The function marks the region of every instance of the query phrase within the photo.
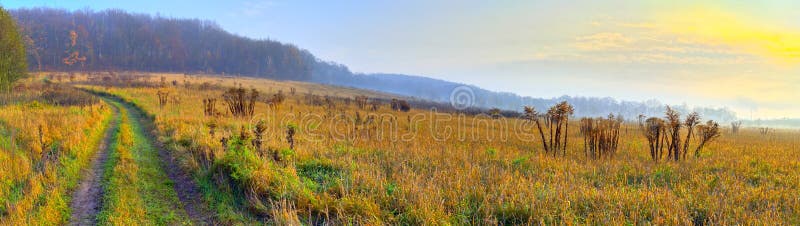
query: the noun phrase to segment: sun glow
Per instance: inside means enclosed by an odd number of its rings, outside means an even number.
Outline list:
[[[697,8],[693,9],[676,11],[659,15],[657,20],[661,28],[668,32],[684,35],[696,42],[700,42],[708,44],[720,44],[727,45],[747,53],[768,58],[774,63],[795,65],[800,62],[800,31],[795,28],[790,28],[778,23],[756,19],[746,15],[708,8]]]

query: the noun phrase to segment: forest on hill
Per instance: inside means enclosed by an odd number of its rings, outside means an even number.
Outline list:
[[[257,40],[239,36],[229,33],[213,22],[194,19],[175,19],[128,13],[121,10],[108,10],[96,12],[88,10],[69,11],[57,9],[41,8],[11,10],[23,30],[31,69],[51,71],[78,71],[121,70],[163,72],[212,73],[256,76],[276,79],[305,80],[309,79],[314,59],[311,54],[292,45],[269,40]]]
[[[475,86],[418,76],[379,73],[369,74],[352,72],[347,66],[319,59],[311,53],[294,45],[271,40],[254,39],[233,34],[226,31],[214,22],[195,19],[179,19],[130,13],[120,10],[93,11],[89,10],[68,11],[60,9],[42,8],[10,10],[22,29],[27,51],[29,69],[36,71],[105,71],[112,70],[158,72],[171,72],[240,75],[282,80],[306,81],[324,84],[373,90],[438,102],[449,103],[454,91],[460,87],[469,87],[470,107],[483,109],[494,108],[520,112],[523,106],[532,106],[542,109],[561,101],[567,101],[575,105],[577,116],[603,116],[614,113],[632,120],[641,115],[657,115],[664,111],[666,105],[655,100],[647,101],[622,101],[611,98],[562,96],[550,98],[523,97],[513,93],[491,91]],[[690,107],[684,106],[672,106],[680,112],[696,111],[711,119],[724,122],[737,120],[735,113],[726,108]]]

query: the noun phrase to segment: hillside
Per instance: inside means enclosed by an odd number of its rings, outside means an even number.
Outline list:
[[[43,8],[11,10],[24,32],[29,56],[30,68],[34,70],[61,71],[77,71],[126,70],[160,72],[197,72],[227,74],[239,74],[277,79],[306,80],[310,77],[311,64],[314,60],[311,54],[292,45],[269,40],[259,40],[242,37],[227,32],[213,22],[194,19],[177,19],[157,17],[141,14],[133,14],[118,10],[109,10],[96,12],[88,10],[71,12],[63,10]]]

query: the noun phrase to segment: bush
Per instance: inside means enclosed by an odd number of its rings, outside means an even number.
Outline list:
[[[229,148],[226,152],[223,157],[218,163],[233,179],[243,185],[250,181],[252,174],[261,166],[261,162],[257,155],[245,145],[243,140],[237,137],[232,139],[228,143]]]

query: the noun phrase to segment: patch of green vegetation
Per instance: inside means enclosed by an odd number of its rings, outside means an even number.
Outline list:
[[[4,197],[0,197],[0,203],[15,203],[21,199],[24,195],[24,182],[3,181],[3,188],[7,188],[9,190],[3,193],[8,195]],[[8,210],[9,205],[0,205],[0,217],[6,214]]]
[[[297,171],[303,182],[309,189],[318,192],[326,191],[328,188],[340,185],[344,174],[342,168],[339,166],[335,165],[330,161],[318,159],[312,159],[298,164]]]
[[[512,168],[521,171],[527,171],[530,167],[530,166],[528,162],[528,157],[524,156],[520,157],[518,157],[512,160],[511,164]]]
[[[655,186],[660,186],[672,187],[674,183],[676,183],[679,179],[672,168],[667,165],[658,166],[651,176],[652,182]]]
[[[129,219],[133,222],[142,222],[147,224],[164,225],[189,224],[189,219],[174,189],[174,184],[163,168],[158,151],[153,145],[145,133],[139,120],[140,116],[133,111],[114,101],[121,111],[125,111],[129,114],[127,120],[120,122],[129,125],[128,127],[118,127],[113,143],[110,155],[106,165],[105,186],[107,193],[106,199],[110,205],[105,205],[99,218],[101,223],[114,223],[111,218],[123,218],[130,213],[116,213],[113,205],[126,205],[126,203],[119,203],[121,196],[133,196],[144,205],[144,211],[146,219]],[[126,128],[130,130],[132,144],[125,148],[129,151],[135,165],[133,168],[120,168],[114,167],[122,161],[131,161],[127,159],[123,159],[117,151],[120,147],[120,135]],[[126,183],[126,180],[118,181],[124,178],[135,178],[133,183]],[[128,193],[135,190],[134,194]],[[132,173],[136,175],[126,175]]]
[[[528,204],[504,203],[494,210],[493,215],[497,220],[498,225],[522,225],[528,223],[533,216],[532,206]]]
[[[259,168],[261,164],[261,161],[257,155],[245,145],[245,141],[238,137],[233,137],[228,143],[228,149],[222,159],[217,164],[225,169],[234,180],[243,184],[247,182],[251,179],[253,172]]]
[[[450,222],[455,225],[474,225],[483,223],[483,220],[487,218],[484,211],[485,208],[482,196],[475,194],[468,194],[458,203],[460,211],[451,217]]]
[[[497,150],[494,148],[487,148],[486,150],[486,154],[491,157],[495,157],[497,154]]]
[[[221,190],[213,181],[212,174],[210,173],[202,173],[207,176],[197,178],[196,182],[210,208],[216,213],[216,220],[223,225],[243,224],[248,225],[256,224],[257,222],[254,217],[248,214],[244,207],[245,205],[245,201],[242,195],[237,196],[235,192]]]
[[[754,160],[750,161],[749,165],[750,169],[746,180],[749,185],[754,186],[758,186],[770,180],[771,175],[773,172],[772,166],[765,162],[757,159]]]
[[[617,176],[618,180],[625,184],[627,186],[635,188],[641,188],[645,184],[647,180],[647,176],[646,176],[640,171],[632,169],[629,165],[624,165],[618,173],[617,171]]]
[[[392,182],[389,182],[385,187],[386,192],[387,196],[392,196],[400,190],[398,189],[400,189],[396,183]]]

